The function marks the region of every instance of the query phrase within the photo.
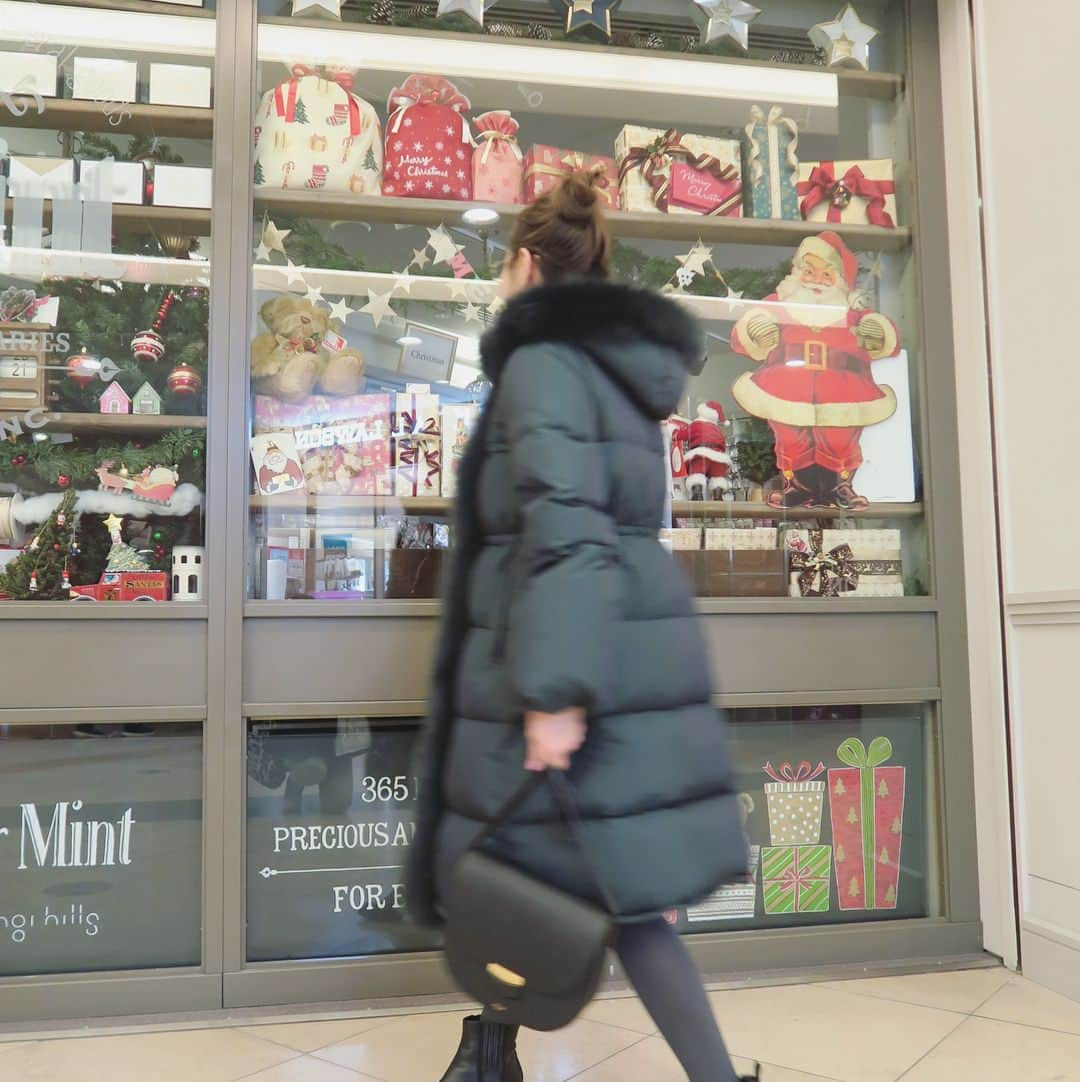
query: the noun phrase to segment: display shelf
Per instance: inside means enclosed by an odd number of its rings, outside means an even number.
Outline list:
[[[45,278],[72,278],[90,280],[107,279],[138,283],[178,286],[196,286],[206,288],[210,287],[210,264],[206,260],[99,253],[76,252],[38,248],[0,246],[0,273],[39,281]]]
[[[114,204],[112,209],[113,229],[137,233],[148,233],[160,236],[169,233],[177,233],[186,237],[210,236],[211,211],[207,208],[180,208],[161,206]],[[10,196],[5,202],[5,219],[10,224],[14,201]],[[46,223],[51,223],[52,212],[51,199],[44,202],[44,216]]]
[[[871,504],[867,509],[856,512],[831,508],[807,508],[778,510],[763,502],[717,501],[699,501],[677,500],[672,502],[672,517],[702,517],[743,519],[750,518],[762,518],[787,520],[873,519],[893,519],[922,517],[924,506],[920,503],[883,503]]]
[[[138,14],[142,13],[158,15],[174,15],[193,18],[215,19],[215,12],[178,3],[174,4],[161,0],[80,0],[81,7]],[[38,0],[49,6],[68,6],[61,0]],[[49,31],[56,32],[51,26]]]
[[[67,131],[88,131],[127,135],[140,134],[195,139],[211,139],[213,131],[213,109],[203,108],[138,104],[122,105],[107,113],[96,101],[53,98],[43,98],[44,112],[38,113],[33,98],[15,95],[12,100],[15,107],[4,114],[2,126],[9,127]]]
[[[49,418],[49,429],[57,429],[76,434],[130,434],[155,433],[184,428],[203,431],[207,426],[207,418],[202,416],[166,415],[113,415],[89,413],[50,413]]]
[[[453,218],[460,221],[463,213],[476,204],[454,201],[354,195],[322,192],[256,190],[255,205],[257,212],[336,221],[350,220],[434,226]],[[821,232],[826,226],[818,222],[791,221],[612,211],[608,216],[614,235],[627,238],[702,241],[706,243],[795,246],[806,236]],[[910,228],[889,229],[871,225],[828,225],[854,249],[895,252],[911,244]],[[512,223],[523,210],[523,205],[495,205],[506,224]]]
[[[255,495],[250,496],[250,505],[253,510],[313,513],[320,512],[343,513],[365,512],[448,517],[452,512],[452,501],[441,497],[410,497],[300,493],[285,493],[271,496]]]

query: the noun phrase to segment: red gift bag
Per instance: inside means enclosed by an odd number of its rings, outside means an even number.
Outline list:
[[[473,193],[472,177],[474,146],[468,120],[463,114],[470,109],[470,101],[450,82],[441,76],[413,75],[390,93],[382,193],[388,196],[436,199],[470,200]]]
[[[503,204],[520,204],[523,200],[523,185],[524,169],[523,154],[517,140],[519,125],[507,110],[490,111],[478,117],[474,122],[480,146],[473,159],[474,199]]]

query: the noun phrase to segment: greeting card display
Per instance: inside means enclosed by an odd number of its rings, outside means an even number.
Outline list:
[[[471,107],[470,101],[446,78],[430,75],[412,75],[399,87],[392,90],[389,98],[383,193],[389,196],[412,198],[467,200],[473,198],[473,166],[474,146],[469,123],[465,115]]]

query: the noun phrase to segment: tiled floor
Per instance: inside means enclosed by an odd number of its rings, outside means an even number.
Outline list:
[[[742,1069],[751,1057],[765,1061],[764,1082],[896,1082],[1080,1082],[1080,1006],[1000,970],[985,970],[716,992],[712,1000]],[[0,1079],[4,1082],[315,1082],[437,1082],[456,1044],[461,1013],[418,1014],[257,1025],[3,1043],[0,1036]],[[524,1035],[521,1050],[527,1082],[676,1082],[684,1077],[643,1010],[633,999],[605,1000],[593,1004],[585,1018],[558,1035]]]

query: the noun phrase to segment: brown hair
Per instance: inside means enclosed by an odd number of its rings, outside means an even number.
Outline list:
[[[518,218],[509,243],[509,254],[514,257],[522,247],[533,253],[545,281],[551,283],[574,277],[606,278],[610,276],[612,240],[598,189],[603,177],[597,170],[574,172],[562,179],[556,187],[525,208]]]

